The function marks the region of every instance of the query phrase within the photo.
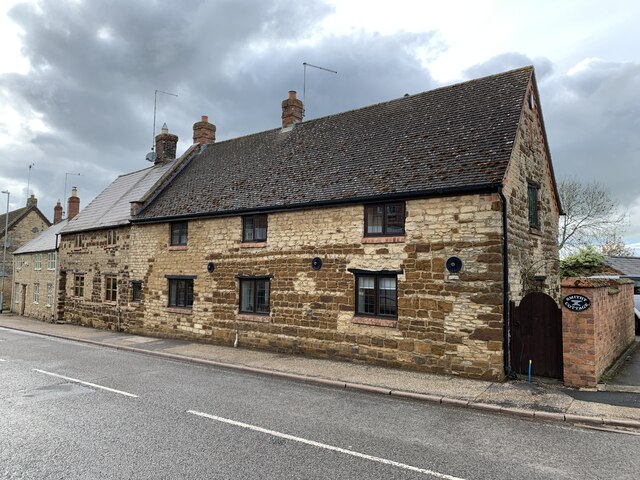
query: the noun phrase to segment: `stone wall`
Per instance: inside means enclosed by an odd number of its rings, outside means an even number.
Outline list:
[[[562,305],[564,384],[579,387],[595,387],[605,370],[634,342],[633,281],[624,279],[567,278],[562,281],[562,298],[572,294],[578,294],[589,298],[591,306],[584,311],[574,312]]]
[[[131,232],[130,279],[143,281],[143,299],[139,305],[131,305],[123,325],[126,330],[144,334],[194,339],[232,345],[237,331],[240,346],[299,353],[313,356],[359,360],[382,365],[479,378],[502,379],[502,244],[500,200],[497,194],[407,200],[406,236],[383,239],[363,238],[364,209],[362,205],[268,214],[268,241],[262,246],[241,243],[241,217],[231,217],[189,221],[189,239],[187,248],[168,247],[169,224],[133,225]],[[378,270],[403,270],[398,276],[398,322],[380,322],[355,317],[355,279],[349,269]],[[238,315],[238,275],[272,275],[269,317]],[[168,308],[168,281],[166,275],[194,275],[194,304],[192,309]],[[458,276],[449,275],[445,268],[445,259],[455,255],[463,260],[463,269]],[[317,256],[323,260],[322,270],[311,269],[311,259]],[[214,273],[207,273],[207,262],[215,263]]]
[[[9,228],[7,239],[8,243],[6,258],[6,268],[7,276],[4,283],[4,309],[5,307],[8,311],[13,303],[12,293],[14,289],[13,270],[13,253],[20,247],[37,236],[49,227],[49,226],[37,212],[33,209],[14,226]],[[0,262],[2,253],[1,247],[4,235],[0,236]]]
[[[50,269],[48,263],[48,254],[53,252],[39,252],[41,257],[40,268],[36,269],[35,253],[27,253],[14,256],[15,271],[13,280],[14,284],[14,297],[11,306],[11,312],[46,321],[50,321],[54,315],[54,309],[56,297],[56,267]],[[35,302],[34,295],[35,284],[39,284],[39,301]],[[48,299],[48,292],[49,284],[51,289],[51,300]]]
[[[130,292],[129,272],[130,226],[115,228],[116,242],[111,245],[106,244],[109,229],[97,230],[78,234],[72,233],[62,235],[59,250],[59,258],[60,268],[65,271],[64,282],[60,287],[61,294],[59,310],[63,311],[63,320],[68,323],[72,323],[101,328],[117,329],[128,303]],[[105,302],[105,275],[113,275],[117,277],[118,286],[116,302]],[[84,295],[76,297],[74,293],[74,278],[76,274],[84,275]],[[82,235],[80,246],[76,246],[77,235]]]
[[[528,292],[541,291],[549,295],[559,302],[560,296],[559,259],[557,242],[559,210],[554,191],[552,171],[546,149],[539,108],[535,93],[530,85],[530,92],[534,97],[533,109],[525,102],[516,140],[505,181],[504,194],[508,201],[509,247],[509,299],[517,304]],[[539,210],[540,228],[530,227],[528,216],[528,180],[539,185]],[[543,282],[536,281],[533,276],[546,277]]]

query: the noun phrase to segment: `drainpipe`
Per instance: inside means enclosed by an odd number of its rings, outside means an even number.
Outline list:
[[[502,205],[502,219],[503,241],[502,256],[503,254],[503,351],[504,371],[506,376],[510,378],[515,378],[511,368],[509,354],[509,276],[508,253],[508,203],[503,191],[503,186],[500,186],[498,190]]]

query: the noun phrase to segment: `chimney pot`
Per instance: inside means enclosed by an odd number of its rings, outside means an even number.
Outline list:
[[[294,124],[302,121],[303,117],[303,102],[296,97],[296,91],[291,90],[289,93],[288,98],[282,101],[282,128],[286,128]]]
[[[72,189],[71,195],[68,200],[67,215],[67,220],[71,220],[79,213],[80,205],[80,200],[77,194],[77,187],[73,186]]]
[[[62,214],[63,208],[59,199],[54,207],[54,224],[55,224],[59,223],[62,219]]]
[[[193,144],[210,144],[215,143],[216,126],[208,121],[208,115],[201,115],[201,121],[194,123],[193,128]]]
[[[27,200],[27,207],[36,207],[37,205],[37,199],[34,194],[31,194],[29,198]]]
[[[156,143],[156,159],[154,163],[155,165],[163,163],[169,160],[174,160],[176,157],[176,153],[178,140],[178,136],[170,133],[165,122],[161,128],[161,133],[155,137]]]

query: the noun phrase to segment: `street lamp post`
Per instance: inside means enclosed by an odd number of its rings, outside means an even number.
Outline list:
[[[10,192],[7,190],[0,192],[7,195],[7,203],[5,221],[3,248],[2,271],[2,279],[0,289],[0,314],[3,313],[4,293],[4,288],[6,272],[6,254],[7,246],[8,228],[9,210],[9,206]]]

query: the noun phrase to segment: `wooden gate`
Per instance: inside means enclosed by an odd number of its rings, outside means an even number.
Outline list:
[[[553,298],[541,292],[534,292],[525,296],[516,308],[514,302],[510,302],[511,366],[516,373],[527,374],[530,360],[532,361],[532,375],[563,379],[563,356],[561,310],[557,305]]]

